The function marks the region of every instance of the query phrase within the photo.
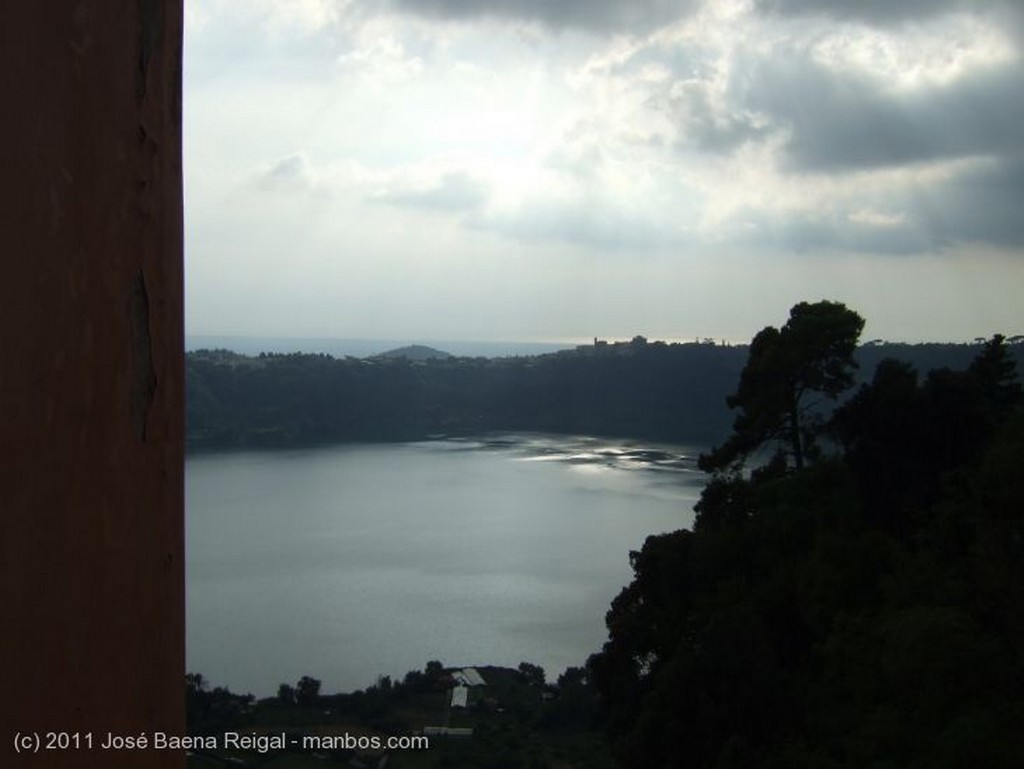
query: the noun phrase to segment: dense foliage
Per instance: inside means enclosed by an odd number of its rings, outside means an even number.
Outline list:
[[[749,473],[723,462],[702,495],[694,530],[653,536],[630,559],[636,577],[613,602],[607,617],[609,641],[589,662],[602,697],[613,752],[626,767],[786,767],[1024,767],[1024,514],[1024,415],[1014,365],[1004,340],[997,336],[983,346],[965,370],[936,369],[922,379],[909,364],[886,359],[874,367],[874,375],[822,425],[833,446],[798,466],[779,453]],[[753,345],[744,377],[761,362]]]

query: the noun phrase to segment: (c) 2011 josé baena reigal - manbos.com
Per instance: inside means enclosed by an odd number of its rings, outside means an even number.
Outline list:
[[[19,733],[15,738],[17,752],[61,751],[122,750],[142,751],[151,750],[226,750],[253,751],[261,754],[279,750],[298,749],[303,750],[341,748],[366,750],[395,749],[421,749],[430,746],[426,736],[407,736],[383,738],[375,735],[297,735],[284,732],[267,734],[254,732],[246,733],[229,731],[219,735],[184,736],[158,731],[129,734],[54,731],[45,733]]]

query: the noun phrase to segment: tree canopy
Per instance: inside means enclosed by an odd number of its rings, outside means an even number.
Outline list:
[[[853,356],[865,321],[857,313],[836,302],[821,301],[813,304],[802,302],[792,307],[787,323],[780,329],[766,327],[752,339],[746,365],[741,373],[737,391],[727,399],[728,407],[740,410],[734,422],[732,437],[702,458],[702,468],[709,470],[722,470],[741,463],[752,453],[771,443],[776,443],[778,461],[791,461],[798,470],[815,449],[815,440],[821,429],[820,403],[813,395],[833,400],[853,383],[853,373],[857,366]]]

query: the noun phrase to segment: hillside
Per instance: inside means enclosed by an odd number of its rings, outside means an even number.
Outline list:
[[[321,354],[265,354],[246,356],[223,350],[200,350],[186,354],[187,398],[187,438],[189,448],[272,447],[348,441],[411,440],[437,434],[464,435],[495,431],[533,431],[603,435],[710,445],[728,433],[734,417],[725,401],[734,390],[749,348],[708,343],[669,344],[636,338],[628,343],[586,345],[558,353],[510,358],[422,357],[419,345],[368,358],[336,358]],[[869,381],[879,360],[889,357],[903,360],[920,371],[943,367],[961,369],[977,353],[978,345],[928,344],[882,344],[863,345],[857,352],[860,381]],[[1009,348],[1019,359],[1023,344]]]

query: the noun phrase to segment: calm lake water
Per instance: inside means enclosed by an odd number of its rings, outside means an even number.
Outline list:
[[[264,697],[307,674],[322,680],[325,694],[365,687],[383,673],[395,677],[437,658],[446,665],[495,664],[513,666],[524,660],[542,665],[552,681],[566,666],[579,665],[605,641],[604,617],[612,599],[631,578],[627,555],[650,535],[690,526],[704,476],[695,469],[696,448],[655,446],[603,440],[529,435],[392,445],[351,445],[295,451],[229,453],[189,457],[186,464],[187,610],[187,667],[218,685]]]

